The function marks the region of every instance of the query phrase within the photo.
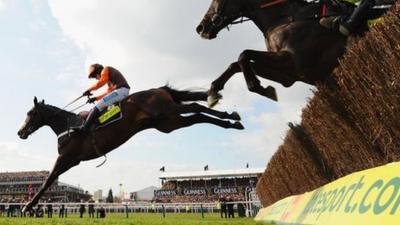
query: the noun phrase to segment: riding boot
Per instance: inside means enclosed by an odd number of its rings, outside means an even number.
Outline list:
[[[83,125],[80,129],[80,131],[85,132],[87,132],[92,124],[93,124],[94,121],[98,116],[100,112],[97,108],[98,107],[94,107],[89,113],[89,114],[84,124]]]
[[[359,28],[362,24],[367,22],[368,18],[369,11],[372,9],[375,4],[375,0],[362,0],[355,10],[353,12],[349,19],[346,20],[341,23],[339,27],[339,30],[343,35],[347,36],[354,32],[357,28]]]

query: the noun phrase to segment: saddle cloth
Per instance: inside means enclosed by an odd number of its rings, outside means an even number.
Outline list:
[[[121,101],[110,106],[101,112],[99,117],[95,120],[94,125],[94,130],[104,127],[115,122],[123,118],[121,107]],[[89,113],[88,111],[84,111],[79,113],[79,116],[82,118],[83,124],[86,119]]]

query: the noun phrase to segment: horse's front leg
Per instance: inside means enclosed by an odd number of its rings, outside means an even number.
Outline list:
[[[63,156],[65,155],[60,155],[57,159],[55,163],[54,167],[50,174],[47,178],[45,182],[41,187],[38,193],[36,193],[32,200],[28,203],[25,206],[22,211],[25,212],[31,210],[33,206],[37,204],[44,193],[61,174],[68,170],[72,167],[79,164],[79,161],[74,161],[69,157]]]
[[[249,91],[254,92],[271,99],[277,102],[277,97],[275,89],[271,85],[266,88],[262,87],[259,81],[256,76],[257,75],[262,77],[279,83],[286,87],[290,86],[299,79],[296,78],[295,63],[293,57],[291,53],[286,51],[276,52],[266,52],[250,50],[245,50],[240,56],[238,62],[244,75]]]
[[[221,99],[222,96],[217,93],[224,88],[224,86],[229,79],[235,74],[242,71],[241,70],[241,69],[238,63],[239,62],[233,62],[227,69],[227,70],[222,73],[222,75],[212,82],[211,86],[208,92],[208,99],[207,99],[209,107],[213,107],[217,104],[219,99]]]

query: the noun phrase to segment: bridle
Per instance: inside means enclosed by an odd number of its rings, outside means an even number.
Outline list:
[[[40,111],[39,109],[35,109],[36,112],[34,113],[38,114],[35,116],[40,118],[37,118],[33,123],[32,121],[28,128],[26,128],[26,130],[27,136],[31,135],[33,133],[37,130],[39,129],[41,122],[39,121],[43,121],[43,116]],[[25,124],[26,127],[29,124]],[[32,116],[30,116],[31,118],[32,120]]]
[[[213,25],[217,27],[222,25],[223,22],[231,18],[236,18],[240,17],[241,18],[241,22],[235,21],[231,22],[228,26],[228,31],[229,29],[229,25],[245,22],[245,20],[243,19],[245,12],[241,11],[241,12],[229,15],[230,16],[223,15],[223,13],[225,9],[226,3],[227,5],[228,0],[221,0],[216,12],[212,15],[211,20],[213,24]],[[248,20],[250,19],[246,19],[246,21]]]
[[[26,131],[28,134],[29,135],[36,131],[41,126],[37,124],[40,124],[44,122],[42,121],[48,120],[58,115],[62,112],[67,112],[71,113],[89,103],[86,102],[85,104],[81,105],[70,111],[66,111],[63,109],[59,109],[54,112],[49,114],[50,115],[43,115],[44,112],[43,109],[38,108],[41,106],[36,106],[35,113],[37,114],[36,117],[36,122],[32,123],[26,130]],[[65,126],[69,127],[70,120],[67,117],[67,125]],[[38,103],[38,105],[41,104],[43,103]]]
[[[250,14],[256,10],[268,8],[275,5],[287,2],[289,0],[274,0],[270,2],[262,4],[258,7],[254,9],[246,11],[243,11],[233,14],[227,16],[223,14],[226,5],[229,0],[221,0],[219,5],[218,6],[216,13],[212,14],[211,20],[214,26],[221,26],[223,22],[229,19],[234,18],[240,18],[240,19],[232,21],[229,25],[228,23],[227,29],[229,30],[229,26],[249,21],[252,19],[246,18],[248,19],[244,19],[245,13]]]

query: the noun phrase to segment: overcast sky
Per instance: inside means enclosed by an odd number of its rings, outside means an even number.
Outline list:
[[[229,64],[236,60],[243,49],[266,50],[263,36],[253,23],[246,23],[221,32],[216,40],[202,40],[194,31],[209,6],[211,0],[164,0],[142,1],[120,0],[0,0],[0,54],[2,85],[0,91],[2,98],[2,108],[0,112],[0,171],[50,170],[57,155],[57,139],[49,127],[41,128],[26,140],[20,140],[16,133],[25,118],[27,112],[33,105],[33,96],[44,99],[46,103],[61,107],[78,96],[92,84],[86,74],[88,65],[96,62],[116,67],[124,74],[131,86],[133,92],[169,84],[180,89],[192,88],[207,90],[211,82],[226,69]],[[278,84],[263,80],[264,85],[274,85],[277,89],[280,102],[276,103],[247,91],[242,74],[237,74],[227,85],[223,92],[224,98],[216,108],[225,111],[238,111],[243,119],[245,131],[227,130],[207,124],[197,125],[167,134],[149,130],[137,134],[121,147],[109,154],[107,163],[101,168],[94,168],[102,159],[82,163],[61,176],[61,181],[82,187],[91,192],[98,189],[106,191],[111,187],[117,194],[121,183],[126,191],[134,191],[152,185],[158,185],[159,168],[165,166],[167,171],[201,170],[208,163],[210,170],[244,168],[247,162],[254,168],[265,168],[269,159],[281,143],[287,128],[287,123],[299,121],[301,111],[312,94],[308,85],[297,83],[291,88],[287,89]]]

